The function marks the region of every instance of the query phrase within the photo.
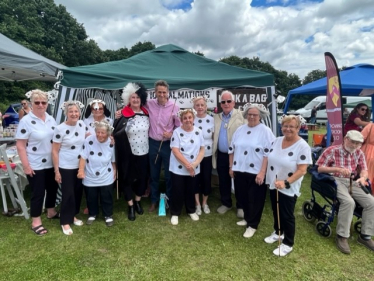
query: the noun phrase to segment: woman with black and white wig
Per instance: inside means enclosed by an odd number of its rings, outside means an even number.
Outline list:
[[[194,126],[199,128],[202,132],[204,140],[204,144],[205,148],[204,157],[200,165],[200,173],[198,177],[195,194],[196,208],[196,214],[201,215],[203,210],[205,214],[210,214],[210,209],[207,203],[208,199],[212,189],[211,186],[212,161],[213,141],[214,125],[214,121],[213,117],[207,114],[207,99],[203,96],[199,96],[192,100],[194,108],[197,114],[194,120]],[[200,205],[200,194],[202,194],[202,202]]]
[[[99,99],[93,99],[89,104],[86,109],[84,122],[86,125],[90,134],[93,135],[95,134],[94,122],[96,121],[99,122],[105,120],[111,125],[113,124],[113,120],[110,117],[110,111],[108,110],[104,101]]]
[[[116,144],[116,158],[118,169],[118,176],[119,186],[123,189],[125,198],[128,204],[128,218],[131,222],[135,220],[135,212],[141,215],[144,213],[141,203],[141,199],[144,194],[148,184],[149,148],[149,116],[148,112],[144,107],[147,101],[147,97],[146,88],[141,83],[128,83],[123,90],[122,99],[125,106],[121,112],[121,117],[115,120],[113,134]],[[134,188],[135,200],[133,200],[133,184],[136,179],[136,187]]]
[[[85,106],[79,101],[67,101],[62,104],[61,107],[64,111],[66,117],[66,121],[57,126],[54,133],[52,154],[55,173],[55,179],[57,183],[61,184],[61,188],[62,198],[60,210],[61,215],[60,222],[64,235],[70,235],[74,233],[70,226],[72,224],[79,226],[83,225],[82,221],[75,217],[79,213],[83,191],[82,180],[77,178],[79,160],[87,132],[86,126],[82,120],[79,120],[81,114],[80,109]]]
[[[243,207],[244,215],[244,220],[238,222],[237,225],[246,226],[246,230],[242,237],[248,238],[252,237],[256,231],[260,222],[265,202],[267,188],[265,184],[265,177],[267,165],[267,157],[275,137],[270,128],[261,123],[261,119],[265,119],[270,113],[263,104],[252,104],[248,103],[244,107],[243,117],[249,122],[241,126],[234,133],[231,144],[229,148],[229,172],[231,177],[234,178],[234,182],[236,197],[240,199]]]
[[[195,197],[195,193],[197,181],[197,176],[200,172],[200,163],[204,157],[204,141],[202,131],[198,128],[194,126],[194,118],[197,112],[193,109],[186,109],[178,111],[178,115],[182,125],[174,130],[171,140],[170,146],[172,150],[169,169],[171,173],[172,185],[172,194],[170,210],[171,214],[171,224],[177,226],[183,205],[185,205],[187,214],[195,221],[199,220],[199,216],[196,214]]]
[[[52,139],[56,124],[55,119],[46,112],[49,99],[52,98],[49,94],[40,90],[32,90],[25,95],[31,100],[32,108],[30,112],[21,119],[16,133],[17,149],[23,168],[29,182],[31,189],[30,216],[32,217],[32,223],[31,228],[35,234],[41,236],[47,234],[47,229],[43,227],[41,217],[43,206],[44,196],[45,198],[45,207],[47,210],[47,218],[54,219],[59,218],[59,214],[55,210],[56,195],[58,186],[54,179],[52,159]]]
[[[106,119],[99,122],[95,121],[93,125],[95,129],[95,134],[91,135],[86,138],[79,162],[78,178],[83,179],[83,183],[87,196],[87,204],[89,211],[89,217],[86,223],[87,225],[91,225],[96,219],[99,212],[99,199],[106,225],[111,227],[113,224],[113,186],[116,176],[116,170],[114,146],[111,142],[110,136],[113,130],[113,128]]]

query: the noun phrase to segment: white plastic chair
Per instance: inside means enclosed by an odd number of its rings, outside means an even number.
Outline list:
[[[20,189],[17,183],[17,177],[14,173],[10,165],[8,157],[6,153],[6,144],[0,145],[0,158],[4,161],[7,168],[7,172],[0,174],[0,185],[1,193],[3,204],[4,212],[8,214],[8,209],[4,185],[5,183],[10,198],[14,208],[16,209],[18,208],[17,204],[19,205],[23,213],[24,218],[29,220],[29,216],[27,206]]]

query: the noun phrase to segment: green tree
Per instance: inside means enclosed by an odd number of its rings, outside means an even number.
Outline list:
[[[303,80],[303,85],[305,85],[312,82],[320,79],[326,77],[326,70],[320,70],[316,69],[318,70],[313,70],[306,75]]]

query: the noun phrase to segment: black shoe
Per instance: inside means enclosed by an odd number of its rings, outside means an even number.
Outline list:
[[[140,214],[138,215],[143,215],[144,213],[144,211],[141,205],[141,202],[140,201],[136,201],[135,199],[134,204],[134,205],[136,213]]]
[[[136,217],[135,216],[134,206],[129,206],[128,209],[128,218],[130,221],[134,221]]]

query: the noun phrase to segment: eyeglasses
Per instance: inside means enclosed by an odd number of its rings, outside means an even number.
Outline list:
[[[251,117],[256,117],[260,115],[258,114],[249,114],[248,112],[248,116]]]
[[[367,111],[369,109],[365,108],[360,108],[361,111]]]
[[[233,101],[231,100],[223,100],[222,99],[221,104],[226,104],[227,103],[229,104]]]
[[[45,101],[35,101],[34,104],[37,105],[41,105],[39,104],[46,105],[47,105],[47,102]]]
[[[104,108],[94,108],[95,111],[100,111],[104,110]]]
[[[297,128],[298,127],[286,125],[282,125],[282,128],[285,129],[291,129],[292,130]]]

